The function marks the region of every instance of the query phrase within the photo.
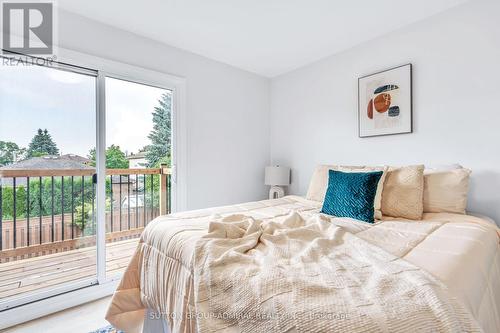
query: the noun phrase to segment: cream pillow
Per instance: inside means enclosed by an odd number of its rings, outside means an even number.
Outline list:
[[[464,168],[459,164],[457,163],[454,163],[450,164],[444,164],[430,165],[426,165],[424,170],[424,174],[427,170],[438,170],[442,171],[451,170],[460,169]]]
[[[462,168],[453,170],[430,170],[426,169],[424,175],[424,187],[423,204],[424,212],[441,213],[441,212],[465,214],[467,203],[467,197],[469,185],[469,181],[471,170]]]
[[[307,199],[316,201],[323,202],[324,200],[328,185],[329,176],[328,171],[333,170],[344,172],[367,172],[384,171],[379,181],[374,202],[374,219],[381,219],[382,217],[381,207],[383,186],[385,181],[385,177],[387,173],[388,167],[383,166],[379,167],[357,166],[349,166],[327,165],[318,165],[315,170],[312,177],[306,197]]]
[[[424,165],[416,165],[397,168],[390,168],[386,176],[382,194],[382,201],[381,210],[383,215],[418,220],[422,219],[423,206],[424,176],[423,178]]]
[[[339,166],[337,165],[318,165],[315,169],[312,176],[306,196],[306,199],[321,202],[325,201],[324,200],[328,184],[329,177],[328,172],[330,170],[338,170]],[[351,169],[352,168],[363,168],[363,166],[343,166],[343,168]]]

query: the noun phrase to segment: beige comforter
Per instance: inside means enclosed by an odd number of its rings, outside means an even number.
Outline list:
[[[143,234],[137,250],[114,296],[106,318],[117,327],[130,332],[137,332],[141,329],[146,306],[165,315],[173,332],[196,331],[197,325],[203,323],[195,318],[195,293],[194,276],[193,272],[195,245],[200,238],[207,234],[208,224],[216,219],[213,214],[228,216],[238,213],[264,222],[287,215],[292,211],[298,212],[305,220],[318,214],[319,204],[294,196],[285,198],[176,214],[166,217],[159,218],[149,225]],[[342,227],[342,230],[378,247],[399,258],[430,273],[447,287],[450,298],[457,298],[486,332],[500,332],[499,312],[500,306],[500,262],[498,236],[495,227],[480,219],[469,216],[450,214],[426,214],[422,222],[394,220],[384,221],[371,225],[348,219],[328,218],[333,225]],[[211,311],[209,303],[198,298],[197,310]]]

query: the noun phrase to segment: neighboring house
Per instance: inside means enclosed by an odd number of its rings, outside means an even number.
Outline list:
[[[134,169],[139,169],[146,168],[147,166],[147,161],[145,157],[145,152],[140,152],[136,154],[132,154],[126,157],[129,161],[129,168]]]
[[[65,154],[67,155],[57,156],[49,155],[41,157],[35,157],[5,166],[0,167],[0,171],[5,170],[50,170],[73,169],[87,169],[94,170],[94,168],[86,164],[90,162],[90,160],[80,156],[72,154]],[[0,178],[1,186],[13,186],[13,178]],[[16,185],[26,185],[26,178],[21,178],[16,178]]]
[[[77,155],[71,154],[67,154],[59,156],[49,155],[39,157],[35,157],[1,167],[0,170],[40,169],[95,169],[88,165],[91,161],[88,159]]]
[[[84,157],[74,154],[66,154],[59,156],[62,158],[77,162],[88,166],[91,166],[92,160],[88,159],[89,158]]]
[[[121,202],[121,207],[124,209],[132,208],[141,208],[145,206],[145,197],[144,193],[139,193],[141,194],[126,196],[124,197]]]
[[[136,181],[134,176],[124,175],[111,175],[110,178],[112,182],[113,186],[113,191],[114,193],[118,193],[121,185],[122,188],[123,186],[122,191],[127,191],[126,187],[131,186],[131,190],[134,190]]]

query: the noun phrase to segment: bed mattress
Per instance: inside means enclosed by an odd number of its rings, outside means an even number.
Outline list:
[[[151,310],[168,323],[172,332],[196,332],[197,328],[194,294],[193,256],[197,240],[207,233],[208,225],[214,218],[240,214],[264,221],[287,215],[293,210],[306,218],[319,214],[320,204],[297,196],[288,196],[283,198],[172,214],[157,218],[148,225],[142,235],[135,253],[112,300],[106,317],[114,326],[127,332],[141,332],[146,310]],[[329,217],[330,221],[372,244],[426,271],[445,284],[452,295],[462,302],[485,332],[500,332],[500,247],[497,227],[481,218],[467,215],[440,213],[429,213],[424,215],[421,221],[387,218],[374,224],[369,224],[350,219]]]

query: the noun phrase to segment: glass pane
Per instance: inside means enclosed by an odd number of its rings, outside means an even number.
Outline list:
[[[162,171],[161,165],[170,167],[172,92],[168,90],[113,78],[106,78],[106,166],[107,170],[106,185],[106,234],[107,276],[113,276],[123,272],[136,248],[139,237],[146,224],[159,215],[168,213],[170,205],[170,176],[167,170]],[[160,192],[161,184],[165,190]]]
[[[0,66],[0,209],[1,242],[0,247],[0,302],[2,308],[62,292],[84,285],[95,283],[96,273],[95,220],[95,188],[93,182],[94,167],[88,152],[95,146],[96,92],[96,77],[56,69],[37,66]]]

